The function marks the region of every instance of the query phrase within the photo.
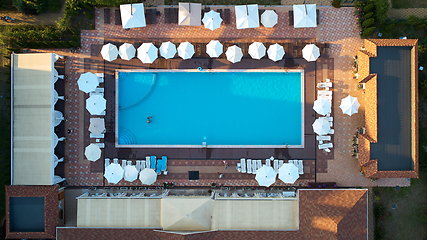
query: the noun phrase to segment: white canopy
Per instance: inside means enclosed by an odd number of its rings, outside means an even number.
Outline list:
[[[133,44],[127,43],[123,43],[119,48],[119,53],[120,57],[124,60],[130,60],[135,57],[136,50]]]
[[[316,134],[321,135],[325,135],[329,132],[330,128],[330,122],[328,121],[324,118],[317,118],[313,124],[312,123],[313,130]]]
[[[318,99],[314,101],[313,108],[318,114],[323,115],[327,115],[325,114],[331,113],[331,102],[329,100],[325,99]]]
[[[116,46],[110,43],[108,43],[103,46],[101,50],[101,54],[104,60],[112,62],[110,61],[112,61],[116,60],[118,56],[118,50]]]
[[[199,3],[179,3],[179,10],[178,23],[179,25],[190,26],[200,26],[201,24],[201,4]]]
[[[279,179],[283,181],[284,183],[288,183],[293,184],[299,177],[298,168],[292,163],[284,163],[279,169]]]
[[[154,169],[148,168],[146,168],[140,172],[139,178],[142,183],[142,184],[146,185],[150,185],[157,181],[157,175]]]
[[[277,44],[270,45],[267,52],[269,58],[275,62],[283,59],[283,57],[285,54],[284,48],[280,45],[276,43]]]
[[[258,5],[256,4],[252,4],[250,5],[243,5],[235,6],[236,22],[237,29],[254,28],[260,27],[259,26],[259,18]]]
[[[167,59],[174,58],[174,57],[177,52],[175,44],[174,44],[169,41],[167,42],[163,42],[160,47],[160,54],[163,58]]]
[[[144,63],[153,63],[158,57],[158,50],[154,45],[153,43],[144,43],[138,48],[138,52],[137,57]]]
[[[120,11],[121,15],[122,25],[124,29],[134,28],[141,27],[146,27],[145,14],[143,3],[137,3],[135,4],[128,4],[120,5]]]
[[[90,121],[89,130],[92,134],[96,134],[97,135],[102,134],[105,130],[105,122],[104,118],[91,118]]]
[[[305,46],[302,51],[303,58],[307,60],[308,61],[316,61],[319,56],[320,58],[320,53],[319,49],[316,45],[312,44],[309,44]]]
[[[223,45],[217,40],[211,40],[206,46],[206,53],[212,58],[218,58],[223,52]]]
[[[63,141],[67,138],[63,137],[59,138],[56,133],[53,133],[53,137],[54,147],[56,147],[59,141]]]
[[[203,20],[202,20],[205,27],[206,28],[212,30],[212,31],[218,28],[220,28],[222,20],[221,16],[220,18],[220,13],[216,12],[213,10],[210,11],[204,15]]]
[[[131,182],[135,181],[138,177],[138,172],[135,166],[133,165],[126,165],[128,166],[124,167],[124,180],[130,182]]]
[[[86,158],[90,161],[97,161],[101,156],[101,150],[98,145],[93,144],[89,144],[85,149],[85,154]]]
[[[303,4],[301,5],[293,5],[294,23],[294,28],[302,28],[315,27],[317,26],[316,17],[316,4]]]
[[[243,57],[242,49],[239,47],[235,45],[233,45],[227,49],[226,54],[227,60],[228,60],[233,63],[240,62],[242,57]]]
[[[86,99],[86,108],[90,113],[92,115],[101,115],[106,108],[106,99],[101,95],[93,95]]]
[[[109,183],[117,184],[122,178],[123,180],[124,171],[122,167],[119,164],[113,163],[109,165],[105,169],[105,171],[104,176],[108,182]]]
[[[358,101],[356,97],[353,97],[349,95],[347,97],[342,99],[341,102],[340,107],[342,110],[343,114],[346,114],[350,116],[355,113],[358,113],[358,108],[360,107],[360,103]]]
[[[53,120],[53,126],[55,127],[59,125],[60,124],[63,119],[64,121],[63,113],[59,111],[55,110],[54,109]]]
[[[255,42],[251,44],[250,44],[248,52],[250,56],[254,59],[260,59],[265,56],[266,51],[266,47],[260,42]]]
[[[180,45],[178,47],[178,55],[184,60],[189,59],[193,58],[192,57],[195,53],[194,47],[191,43],[187,42],[182,42],[184,43],[180,43]]]
[[[88,93],[92,91],[95,91],[96,88],[99,84],[98,78],[97,78],[96,74],[94,74],[90,72],[86,72],[86,73],[81,74],[78,81],[77,82],[80,90],[86,93]]]
[[[261,168],[257,170],[255,178],[260,186],[263,186],[268,187],[273,184],[275,183],[277,174],[275,170],[272,167],[264,165]]]
[[[274,10],[266,10],[261,16],[261,22],[264,27],[271,28],[273,27],[277,24],[278,20],[278,16]]]

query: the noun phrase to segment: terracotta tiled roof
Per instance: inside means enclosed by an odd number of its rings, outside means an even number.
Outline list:
[[[368,52],[364,51],[358,51],[357,55],[358,57],[358,77],[359,79],[363,79],[367,77],[370,73],[369,68],[370,55],[368,55]]]
[[[57,228],[57,239],[68,240],[88,240],[95,239],[99,240],[106,239],[115,239],[138,240],[146,240],[153,239],[154,233],[153,229],[131,228]]]
[[[365,84],[365,96],[366,100],[365,115],[365,120],[366,134],[376,142],[378,141],[378,136],[377,113],[377,77],[376,75],[371,78]]]
[[[418,39],[365,39],[365,47],[370,46],[394,46],[416,46],[418,41]],[[376,54],[376,49],[374,53],[372,50],[369,50],[371,53]]]
[[[370,145],[371,141],[363,134],[359,134],[358,141],[358,160],[360,168],[362,166],[363,166],[369,162],[370,158]]]

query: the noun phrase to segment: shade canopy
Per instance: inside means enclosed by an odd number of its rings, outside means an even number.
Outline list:
[[[283,59],[283,58],[285,54],[284,48],[280,45],[276,43],[277,44],[270,45],[267,52],[269,58],[275,62]]]
[[[106,108],[106,99],[101,95],[93,95],[86,99],[86,108],[90,113],[92,115],[101,115]]]
[[[221,17],[220,18],[220,13],[216,12],[213,10],[212,10],[207,13],[206,12],[202,20],[203,24],[204,24],[205,28],[212,30],[212,31],[218,28],[220,28],[222,21],[223,21]]]
[[[278,16],[274,10],[266,10],[261,16],[261,22],[264,27],[271,28],[275,26],[277,24],[278,20]]]
[[[195,53],[194,47],[191,43],[187,42],[182,42],[184,43],[180,43],[180,45],[178,47],[178,55],[184,60],[189,59],[193,58],[192,57]]]
[[[122,167],[119,164],[113,163],[109,165],[105,169],[105,171],[104,176],[108,182],[109,183],[117,184],[122,178],[123,180],[124,171]]]
[[[53,122],[53,126],[55,127],[59,125],[62,121],[63,119],[64,121],[63,113],[59,111],[55,110],[54,110],[52,122]]]
[[[96,134],[97,135],[102,134],[105,130],[105,122],[103,118],[92,118],[90,121],[89,130],[92,134]]]
[[[144,43],[138,48],[138,52],[137,56],[142,62],[146,64],[148,63],[150,64],[154,62],[158,57],[158,51],[157,47],[155,47],[153,43]]]
[[[86,93],[88,93],[92,91],[95,91],[96,88],[99,84],[98,78],[97,78],[96,74],[94,74],[90,72],[86,72],[86,73],[81,74],[78,81],[77,82],[80,90]]]
[[[317,118],[313,124],[312,123],[313,130],[316,134],[321,135],[326,135],[330,130],[330,122],[328,121],[324,118]]]
[[[340,107],[342,110],[343,114],[346,114],[350,116],[355,113],[358,113],[358,108],[360,107],[360,103],[358,101],[356,97],[353,97],[349,95],[347,97],[342,99],[341,102]]]
[[[114,45],[110,43],[108,43],[103,46],[101,50],[101,54],[104,60],[109,61],[113,61],[117,59],[119,53],[117,47]]]
[[[316,61],[319,56],[320,58],[320,53],[319,49],[316,45],[312,44],[309,44],[305,46],[302,51],[303,58],[307,60],[308,61]]]
[[[89,144],[85,149],[85,154],[86,158],[90,161],[97,161],[101,156],[101,150],[98,145],[93,144]]]
[[[325,99],[318,99],[314,101],[313,108],[318,114],[323,115],[327,115],[325,114],[331,113],[331,102],[329,100]]]
[[[120,57],[124,60],[129,60],[135,57],[136,50],[134,46],[132,44],[128,43],[123,43],[119,48],[119,53]]]
[[[139,178],[142,183],[142,184],[146,185],[150,185],[157,181],[157,175],[154,169],[148,168],[146,168],[140,172]]]
[[[303,4],[301,5],[293,5],[294,23],[294,28],[302,28],[315,27],[317,26],[316,17],[317,19],[316,12],[316,4]]]
[[[201,4],[199,3],[179,3],[178,23],[179,25],[190,26],[200,26],[201,24]]]
[[[256,4],[253,4],[249,5],[243,5],[235,6],[236,22],[237,29],[255,28],[259,27],[259,18],[258,5]]]
[[[145,14],[143,3],[137,3],[135,4],[128,4],[120,5],[120,11],[121,15],[122,25],[124,29],[143,27],[146,27]]]
[[[173,42],[167,41],[169,42],[163,42],[160,47],[160,54],[163,58],[167,59],[174,58],[174,57],[177,52],[175,44],[171,43]]]
[[[266,50],[266,48],[263,43],[259,42],[255,42],[251,44],[250,44],[248,52],[250,56],[254,59],[260,59],[265,56]]]
[[[218,58],[223,52],[223,45],[217,40],[211,40],[206,46],[206,53],[212,58]]]
[[[130,182],[131,182],[135,181],[138,177],[138,172],[135,166],[133,165],[126,165],[128,166],[124,167],[124,180]]]
[[[285,183],[293,184],[299,177],[298,168],[292,163],[284,163],[279,169],[279,179],[283,181]]]
[[[255,178],[260,186],[263,186],[268,187],[274,183],[275,183],[277,174],[275,170],[272,167],[264,165],[259,169],[257,170]]]
[[[242,57],[243,57],[242,49],[239,47],[235,45],[233,45],[227,49],[226,54],[227,60],[228,60],[233,63],[240,62]]]

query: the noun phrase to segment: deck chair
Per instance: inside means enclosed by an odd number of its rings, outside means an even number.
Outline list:
[[[161,171],[166,171],[167,169],[167,157],[166,156],[162,156],[162,160]]]
[[[105,158],[105,168],[107,168],[110,164],[110,159],[109,158]]]
[[[132,165],[132,161],[127,161],[127,165],[133,166]]]
[[[101,138],[101,139],[105,137],[105,135],[103,134],[94,134],[90,133],[90,138]]]
[[[157,175],[161,174],[162,161],[163,160],[159,158],[158,160],[157,158],[157,164],[155,169],[157,174],[159,174]]]
[[[271,167],[271,159],[266,159],[266,166]]]
[[[246,162],[244,158],[242,158],[240,164],[241,162],[241,171],[242,173],[246,173]]]
[[[303,160],[297,160],[298,164],[298,168],[300,176],[302,174],[304,174],[303,165]]]
[[[114,158],[113,160],[114,164],[119,164],[118,158]]]
[[[330,135],[334,134],[334,129],[330,129],[328,133],[328,134],[332,134]]]
[[[262,160],[257,160],[257,170],[261,168],[262,166]]]
[[[103,149],[101,148],[105,148],[105,143],[91,143],[95,145],[96,145],[100,148]]]
[[[156,156],[150,156],[150,165],[152,169],[156,169]]]
[[[151,163],[150,165],[151,161],[151,157],[150,156],[146,156],[146,162],[145,160],[146,164],[146,168],[151,168]]]
[[[247,173],[252,173],[252,160],[251,159],[247,159]]]
[[[252,174],[256,174],[257,170],[258,170],[257,165],[258,167],[257,160],[252,160]]]
[[[316,136],[316,140],[321,141],[330,141],[331,140],[331,136],[325,135],[318,135],[320,136]]]
[[[331,143],[325,143],[327,144],[322,144],[318,145],[318,148],[321,149],[332,148],[333,146],[333,144]]]
[[[140,172],[141,168],[141,161],[140,160],[136,160],[136,165],[135,165],[138,172]]]
[[[99,83],[103,83],[104,81],[104,73],[95,73],[98,79],[98,81]]]
[[[273,167],[276,172],[280,171],[279,170],[278,161],[276,158],[273,162],[273,166],[275,167]]]
[[[280,169],[283,165],[284,161],[283,160],[279,160],[278,163],[278,168]]]
[[[127,160],[122,160],[122,165],[121,163],[122,168],[126,167],[127,163]]]

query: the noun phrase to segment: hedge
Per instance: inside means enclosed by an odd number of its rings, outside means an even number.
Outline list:
[[[364,37],[371,35],[376,28],[377,27],[371,27],[366,29],[362,32],[362,36],[366,36]]]
[[[373,18],[368,18],[370,19],[365,19],[367,20],[363,21],[362,26],[364,27],[368,27],[374,24],[375,19]]]
[[[364,7],[363,10],[365,12],[367,12],[371,10],[374,6],[374,4],[372,3],[370,3]]]
[[[365,13],[364,17],[366,18],[364,19],[368,19],[372,17],[374,13],[372,12],[367,12],[369,13]]]

